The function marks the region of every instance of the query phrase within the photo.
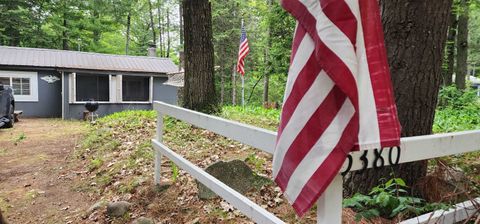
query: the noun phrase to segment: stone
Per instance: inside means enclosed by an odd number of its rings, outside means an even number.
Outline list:
[[[134,221],[133,224],[153,224],[155,223],[152,219],[144,217],[140,217]]]
[[[107,215],[110,217],[121,217],[125,215],[128,211],[130,206],[131,206],[131,203],[124,201],[120,201],[116,202],[110,203],[107,205]]]
[[[238,192],[244,194],[253,189],[259,189],[263,186],[272,182],[267,178],[259,176],[255,173],[248,166],[244,161],[238,160],[231,160],[233,161],[226,162],[220,161],[211,165],[207,167],[205,171],[216,178],[232,188]],[[198,193],[198,197],[201,199],[211,199],[217,197],[217,195],[205,186],[197,181]]]
[[[94,212],[95,211],[100,209],[106,205],[106,202],[104,201],[100,201],[98,202],[93,205],[87,210],[87,214],[90,214]]]

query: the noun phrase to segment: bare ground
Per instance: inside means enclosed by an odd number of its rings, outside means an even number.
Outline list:
[[[73,180],[77,174],[76,170],[80,168],[80,164],[76,163],[71,156],[76,145],[87,128],[80,122],[65,121],[54,119],[23,119],[12,129],[0,129],[0,208],[4,213],[9,223],[70,223],[79,220],[80,213],[92,204],[91,198],[85,193],[75,191],[75,184]]]

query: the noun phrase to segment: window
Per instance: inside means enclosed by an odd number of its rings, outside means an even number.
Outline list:
[[[93,100],[102,102],[106,102],[110,101],[110,91],[109,89],[110,85],[109,81],[110,79],[108,75],[91,75],[77,74],[75,82],[76,82],[76,101],[83,102]]]
[[[137,103],[139,104],[150,103],[153,95],[153,78],[150,76],[136,76],[109,74],[111,75],[101,74],[70,73],[69,80],[70,91],[69,98],[69,103],[84,103],[92,99],[102,103],[120,103],[133,104]]]
[[[12,87],[14,91],[14,95],[30,95],[30,79],[26,78],[12,78]]]
[[[0,84],[10,86],[13,90],[14,95],[16,101],[34,101],[34,102],[38,101],[38,90],[37,73],[33,72],[9,71],[0,71]]]
[[[122,78],[122,101],[131,102],[138,101],[145,102],[150,101],[150,77],[128,76],[124,75]]]

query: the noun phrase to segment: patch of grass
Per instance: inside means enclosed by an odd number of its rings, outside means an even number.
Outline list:
[[[179,175],[179,170],[177,165],[171,161],[170,162],[172,173],[172,181],[175,182],[176,182],[177,179]]]
[[[8,209],[11,207],[4,198],[0,197],[0,210],[3,212],[8,212]]]
[[[248,106],[244,107],[238,106],[226,106],[222,108],[222,112],[219,116],[229,119],[238,121],[244,123],[259,127],[275,131],[278,127],[280,115],[280,110],[274,109],[266,109],[262,107],[254,106]]]
[[[88,164],[88,169],[90,172],[99,168],[103,165],[104,161],[100,158],[96,158],[91,160],[89,166]]]
[[[18,137],[14,140],[13,144],[16,145],[27,138],[24,132],[20,133]]]
[[[39,192],[37,190],[33,189],[29,191],[25,194],[25,199],[28,201],[32,200],[38,197],[39,196]]]
[[[8,151],[7,150],[6,148],[0,148],[0,156],[2,156],[6,155]]]
[[[141,184],[140,180],[138,178],[135,178],[131,179],[125,183],[120,184],[117,188],[118,188],[118,192],[122,194],[129,193],[134,193],[135,189]]]
[[[96,178],[96,182],[99,187],[104,188],[106,186],[111,184],[112,183],[112,179],[111,175],[110,175],[107,173],[100,175]]]
[[[266,162],[267,161],[263,158],[258,156],[254,153],[250,154],[249,154],[247,158],[245,160],[246,163],[254,167],[256,173],[257,172],[263,172],[264,167],[263,167]]]

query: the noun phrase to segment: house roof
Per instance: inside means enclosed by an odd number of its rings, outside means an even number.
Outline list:
[[[177,87],[184,87],[184,71],[182,70],[174,73],[170,73],[169,77],[168,75],[168,80],[163,84],[166,85]]]
[[[166,74],[178,71],[178,67],[169,59],[165,58],[138,56],[117,55],[83,52],[74,51],[58,50],[34,48],[27,48],[0,46],[0,66],[20,66],[33,67],[52,68],[62,70],[74,69],[83,70],[88,70],[137,73],[149,73]]]

